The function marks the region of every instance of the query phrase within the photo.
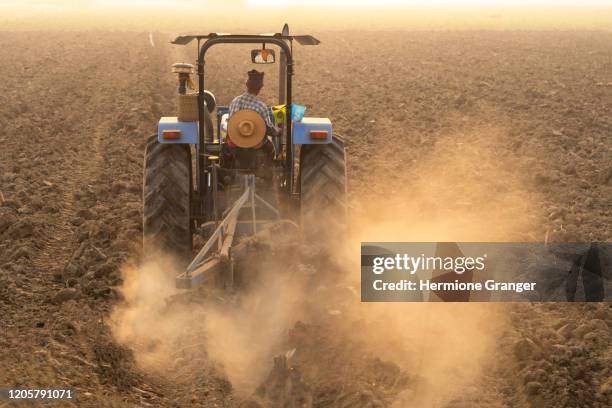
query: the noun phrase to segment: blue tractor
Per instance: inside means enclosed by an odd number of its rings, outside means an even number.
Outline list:
[[[286,24],[281,33],[256,35],[215,34],[178,36],[172,43],[183,46],[196,41],[198,46],[197,66],[176,63],[173,68],[179,79],[179,111],[177,117],[161,117],[158,126],[158,132],[148,140],[144,159],[143,242],[145,255],[161,250],[172,255],[186,270],[175,279],[178,288],[191,288],[212,279],[231,287],[234,281],[234,260],[248,249],[245,236],[271,233],[286,229],[296,229],[304,239],[320,240],[338,233],[344,228],[346,213],[346,165],[343,139],[333,132],[331,121],[326,118],[301,117],[298,111],[302,107],[292,102],[292,80],[294,73],[293,42],[313,46],[321,43],[311,35],[290,35]],[[278,127],[273,135],[262,134],[262,118],[247,109],[229,114],[228,106],[217,106],[214,95],[206,89],[205,60],[208,50],[222,44],[251,44],[259,46],[251,51],[251,62],[255,64],[279,64],[279,87],[278,104],[270,108]],[[197,88],[190,92],[192,74],[197,74]],[[200,236],[201,248],[194,248],[194,236]],[[267,149],[256,148],[266,143]]]

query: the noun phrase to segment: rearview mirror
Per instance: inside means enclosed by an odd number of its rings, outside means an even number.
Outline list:
[[[255,49],[251,51],[251,59],[253,63],[260,64],[270,64],[275,63],[275,54],[274,50],[264,49]]]

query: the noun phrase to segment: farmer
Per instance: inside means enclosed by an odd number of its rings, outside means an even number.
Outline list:
[[[257,97],[263,85],[264,73],[252,69],[248,74],[246,85],[247,91],[233,99],[229,107],[228,130],[228,149],[221,153],[228,160],[233,160],[236,167],[255,169],[260,177],[268,178],[272,176],[272,163],[276,153],[274,145],[268,136],[276,137],[280,136],[280,130],[274,126],[271,110],[261,101]]]
[[[255,111],[264,119],[266,127],[266,134],[272,136],[278,136],[280,132],[279,129],[275,127],[270,109],[263,102],[256,98],[263,86],[264,72],[259,72],[255,70],[252,70],[247,73],[248,77],[246,84],[247,91],[233,99],[229,107],[229,118],[231,119],[232,115],[237,112],[244,109],[249,109]]]

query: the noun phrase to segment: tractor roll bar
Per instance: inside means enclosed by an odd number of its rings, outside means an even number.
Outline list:
[[[198,80],[199,84],[198,101],[199,127],[199,134],[200,140],[205,141],[204,104],[204,92],[205,88],[204,73],[205,71],[204,66],[205,54],[213,45],[230,43],[237,44],[275,44],[285,52],[287,69],[286,82],[286,153],[285,161],[286,169],[291,175],[293,151],[291,135],[291,121],[292,83],[291,78],[293,74],[293,62],[291,48],[284,39],[264,36],[221,36],[210,38],[204,43],[201,46],[198,57]],[[288,177],[289,189],[293,181],[292,177]],[[206,166],[206,162],[204,162],[204,169]]]

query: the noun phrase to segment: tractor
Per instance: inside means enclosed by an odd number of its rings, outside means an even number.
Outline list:
[[[311,35],[290,35],[286,23],[281,33],[253,35],[216,33],[178,36],[172,43],[183,47],[196,40],[198,53],[196,66],[184,63],[173,64],[172,70],[178,77],[178,117],[163,117],[159,120],[157,133],[148,139],[145,151],[143,195],[143,251],[145,255],[158,251],[169,253],[184,269],[176,278],[176,288],[190,289],[209,281],[221,282],[226,288],[234,285],[234,260],[249,250],[249,237],[267,234],[274,235],[288,229],[297,231],[296,236],[302,239],[321,241],[344,229],[346,214],[346,166],[344,140],[334,132],[329,118],[303,117],[303,106],[294,104],[292,98],[294,67],[293,42],[309,47],[321,43]],[[269,107],[277,129],[274,135],[262,135],[262,118],[247,109],[230,114],[228,106],[217,106],[216,97],[206,88],[205,63],[208,50],[222,44],[255,44],[250,56],[253,64],[279,64],[278,103]],[[194,236],[199,236],[199,243],[205,242],[201,248],[194,248]],[[192,82],[193,74],[197,75],[197,89]],[[257,148],[264,142],[269,148]]]

